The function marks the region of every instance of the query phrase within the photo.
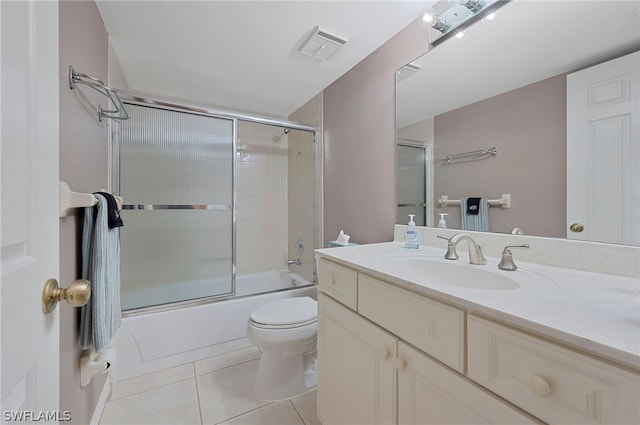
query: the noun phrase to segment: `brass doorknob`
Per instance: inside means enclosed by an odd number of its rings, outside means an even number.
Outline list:
[[[85,305],[89,300],[91,293],[91,283],[86,280],[76,280],[66,288],[60,288],[56,279],[48,279],[45,283],[42,294],[42,309],[45,314],[52,312],[59,301],[64,300],[71,306],[78,307]]]
[[[582,232],[584,229],[584,225],[580,223],[572,223],[569,228],[573,232]]]

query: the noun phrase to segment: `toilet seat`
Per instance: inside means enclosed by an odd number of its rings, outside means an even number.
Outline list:
[[[309,297],[293,297],[269,303],[262,306],[251,312],[250,319],[251,325],[258,328],[273,329],[285,329],[305,326],[317,322],[317,302]]]

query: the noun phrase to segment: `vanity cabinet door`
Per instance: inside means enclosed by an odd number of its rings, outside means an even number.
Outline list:
[[[398,358],[395,365],[398,370],[398,424],[534,424],[538,423],[518,410],[459,375],[449,370],[432,359],[401,341],[398,345]]]
[[[355,425],[396,424],[396,409],[395,370],[393,364],[396,354],[396,338],[333,300],[325,294],[319,293],[317,416],[324,425],[348,424]]]
[[[468,315],[469,377],[494,392],[548,423],[579,424],[640,424],[640,375],[581,354],[535,337],[517,331],[473,315]]]

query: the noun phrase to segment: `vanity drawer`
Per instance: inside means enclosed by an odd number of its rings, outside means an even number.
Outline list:
[[[458,371],[464,372],[464,312],[460,310],[406,290],[397,287],[360,273],[358,292],[358,312],[371,320],[414,346]]]
[[[320,257],[318,265],[319,286],[322,291],[351,309],[356,310],[357,304],[357,288],[358,276],[357,272],[348,268]]]
[[[468,377],[548,423],[597,424],[640,424],[640,375],[636,374],[543,340],[511,329],[473,315],[468,315]]]

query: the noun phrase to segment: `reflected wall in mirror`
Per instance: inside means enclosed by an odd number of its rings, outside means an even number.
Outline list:
[[[500,8],[494,20],[477,22],[466,30],[464,39],[448,39],[409,64],[416,71],[397,79],[397,138],[423,142],[434,150],[426,173],[434,192],[427,199],[426,225],[435,225],[439,213],[448,213],[448,228],[461,228],[461,209],[458,205],[441,206],[437,200],[444,195],[453,200],[475,197],[498,199],[504,194],[512,194],[511,208],[489,207],[489,232],[509,233],[519,227],[526,235],[593,240],[603,242],[638,245],[640,213],[639,174],[640,151],[639,108],[640,17],[638,1],[567,1],[533,2],[515,0]],[[580,70],[598,70],[597,64],[633,54],[626,62],[632,67],[610,75],[627,75],[622,79],[607,77],[596,83],[584,83],[578,97],[583,105],[601,95],[600,105],[626,105],[627,111],[614,114],[616,119],[582,117],[582,124],[576,124],[574,106],[567,82],[581,75]],[[592,186],[605,182],[603,191],[609,194],[606,200],[597,199],[594,193],[567,187],[567,173],[573,173],[576,162],[593,166],[581,179]],[[473,156],[449,163],[437,161],[445,156],[495,147],[498,155]],[[582,138],[590,144],[583,147],[586,157],[567,152],[568,133],[570,138]],[[583,198],[590,203],[576,213],[568,203]],[[586,230],[579,233],[568,230],[574,222],[582,224]],[[607,223],[601,225],[595,220],[608,212],[612,213]],[[406,218],[398,214],[398,223],[406,225]],[[611,25],[602,26],[604,16]],[[609,161],[599,166],[598,159]]]

